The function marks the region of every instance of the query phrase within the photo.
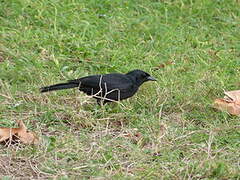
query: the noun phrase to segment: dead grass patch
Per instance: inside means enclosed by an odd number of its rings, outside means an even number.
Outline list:
[[[3,51],[0,50],[0,63],[1,63],[7,60],[7,58]]]
[[[0,177],[8,176],[9,177],[23,179],[43,179],[49,177],[49,175],[39,170],[39,165],[41,164],[39,160],[37,160],[30,158],[18,157],[18,158],[11,156],[7,156],[1,155],[0,160]]]

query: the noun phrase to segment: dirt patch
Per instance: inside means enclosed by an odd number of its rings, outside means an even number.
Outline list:
[[[0,178],[4,177],[5,176],[17,178],[31,179],[35,179],[42,178],[46,177],[46,174],[42,172],[38,169],[38,163],[35,161],[30,159],[22,158],[13,158],[6,156],[1,155],[0,160]]]
[[[186,123],[184,119],[185,118],[183,118],[181,113],[172,113],[163,118],[166,119],[167,122],[171,122],[170,123],[175,125],[176,126],[184,127]]]
[[[6,54],[8,53],[6,53],[0,49],[0,63],[1,63],[9,59],[9,56]]]
[[[1,52],[0,53],[0,64],[2,61],[3,63],[5,59],[4,58]]]

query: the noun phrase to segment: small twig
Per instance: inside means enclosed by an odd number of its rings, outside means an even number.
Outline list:
[[[193,131],[189,133],[179,137],[175,138],[174,141],[185,138],[186,137],[196,133],[202,132],[206,132],[206,130],[195,130],[197,131]]]
[[[210,158],[212,153],[210,152],[212,152],[211,147],[213,140],[214,136],[212,130],[209,134],[209,138],[207,142],[206,142],[208,146],[207,150],[208,158],[209,159]]]
[[[103,90],[101,84],[102,86],[102,81],[103,77],[101,74],[99,82],[99,89],[100,89],[97,93],[93,94],[92,92],[92,95],[89,97],[93,97],[101,100],[102,101],[107,100],[105,101],[115,102],[119,103],[120,101],[120,93],[121,93],[119,89],[113,89],[109,91],[108,91],[107,87],[107,83],[104,83],[105,91],[104,97],[103,94]],[[118,91],[118,99],[117,101],[112,99],[107,98],[107,95],[115,91]],[[120,104],[122,105],[121,102]],[[100,93],[100,97],[99,95]]]
[[[4,97],[8,99],[12,100],[12,98],[6,95],[2,94],[0,94],[0,96]]]

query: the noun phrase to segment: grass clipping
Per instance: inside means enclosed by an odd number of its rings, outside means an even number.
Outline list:
[[[224,98],[216,99],[214,102],[214,106],[215,108],[223,111],[227,111],[229,113],[233,115],[240,115],[240,90],[236,90],[234,91],[228,91],[223,93],[225,94]]]
[[[0,143],[7,142],[11,143],[12,142],[16,142],[14,141],[18,140],[24,144],[36,144],[40,141],[39,140],[35,133],[28,131],[23,121],[19,120],[20,121],[17,121],[19,127],[17,128],[12,128],[0,127]]]

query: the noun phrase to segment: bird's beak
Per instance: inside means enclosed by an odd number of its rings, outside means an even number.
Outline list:
[[[149,76],[148,75],[147,80],[152,81],[158,81],[156,79],[151,76]]]

